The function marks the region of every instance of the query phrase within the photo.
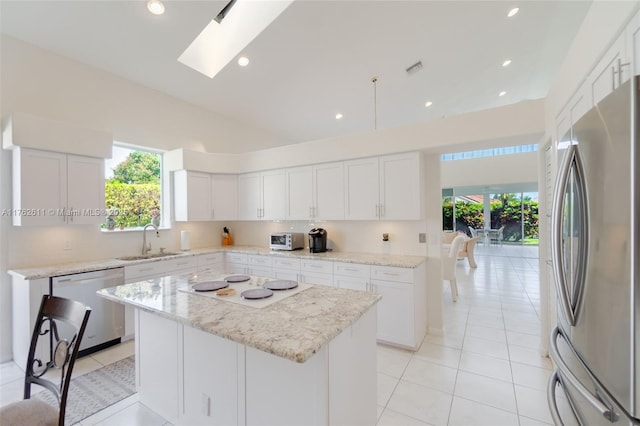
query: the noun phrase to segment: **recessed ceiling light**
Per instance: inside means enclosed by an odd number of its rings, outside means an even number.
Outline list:
[[[504,94],[505,96],[507,92],[505,91],[501,91],[499,94],[500,97],[504,96]]]
[[[155,15],[160,15],[164,13],[165,11],[165,7],[161,0],[149,0],[147,3],[147,7],[150,12]]]
[[[508,59],[504,61],[502,65],[504,67],[506,67],[510,65],[511,64],[511,60],[509,59]]]
[[[237,62],[239,66],[244,67],[248,65],[250,61],[249,60],[247,57],[243,56],[239,57]]]
[[[514,7],[509,11],[507,15],[508,17],[512,17],[518,13],[519,12],[519,8],[518,7]]]
[[[432,106],[433,102],[432,104],[432,101],[428,101],[425,103],[425,107],[429,107]]]
[[[337,121],[338,120],[339,120],[343,118],[343,114],[339,113],[337,113],[335,117]]]

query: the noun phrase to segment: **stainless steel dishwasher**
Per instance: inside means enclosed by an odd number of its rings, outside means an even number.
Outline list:
[[[124,335],[124,306],[118,303],[107,300],[97,295],[96,292],[101,289],[122,285],[124,281],[124,267],[106,270],[53,277],[51,283],[51,291],[53,295],[78,301],[91,307],[92,309],[80,347],[81,354],[87,354],[120,342],[120,338]]]

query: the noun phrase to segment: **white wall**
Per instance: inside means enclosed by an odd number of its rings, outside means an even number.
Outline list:
[[[450,161],[443,161],[441,165],[442,188],[451,188],[482,185],[493,185],[538,182],[538,152],[528,152],[509,155],[465,159]]]
[[[186,147],[197,151],[218,152],[245,152],[289,142],[253,126],[224,117],[178,99],[36,47],[2,34],[0,38],[0,78],[2,82],[0,105],[2,117],[14,112],[22,112],[71,124],[111,133],[116,141],[167,150]]]

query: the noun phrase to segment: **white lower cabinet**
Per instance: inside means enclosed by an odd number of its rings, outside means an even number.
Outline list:
[[[183,339],[184,343],[183,360],[183,373],[184,405],[181,411],[184,417],[181,423],[192,425],[232,425],[239,424],[238,381],[239,358],[243,356],[243,348],[237,344],[221,338],[190,327],[183,327]],[[201,379],[206,376],[206,380]]]
[[[414,310],[412,305],[413,295],[413,284],[388,282],[376,280],[372,280],[372,286],[373,292],[382,295],[382,299],[379,303],[378,310],[378,322],[377,339],[383,341],[412,347],[417,344],[413,339],[414,321],[413,314]]]
[[[273,277],[272,261],[272,257],[268,256],[260,255],[249,255],[247,258],[247,273],[250,275],[271,278]]]
[[[273,278],[287,280],[300,281],[301,263],[300,259],[280,258],[274,256],[273,263]]]
[[[182,326],[176,322],[136,309],[135,313],[136,353],[135,361],[136,365],[136,382],[140,402],[153,409],[161,416],[172,421],[178,417],[180,411],[179,400],[182,386],[179,368],[182,354],[177,350],[182,339]]]
[[[416,350],[426,333],[427,317],[426,304],[427,300],[426,289],[426,264],[424,263],[414,269],[375,266],[371,267],[371,288],[373,292],[382,295],[382,299],[378,304],[378,320],[377,337],[379,341],[410,348]]]
[[[14,362],[22,369],[26,368],[31,339],[43,295],[49,294],[49,279],[45,278],[30,280],[26,280],[17,276],[12,276],[12,288],[11,293],[12,303],[12,353]],[[44,339],[39,339],[39,345],[36,350],[37,357],[43,358],[49,348],[43,344]]]
[[[224,269],[224,253],[211,253],[209,254],[204,254],[196,256],[196,260],[197,270],[198,273],[208,272],[212,272],[223,273]]]
[[[244,253],[225,253],[225,273],[230,274],[247,274],[247,269],[248,255]]]
[[[300,269],[300,281],[309,284],[323,285],[330,286],[334,286],[333,273],[333,262],[331,261],[307,259],[302,259]]]
[[[304,363],[297,363],[190,327],[141,310],[136,310],[136,365],[139,400],[173,424],[183,425],[373,425],[376,421],[376,346],[375,342],[376,308],[374,307],[352,325],[320,349]]]
[[[377,293],[383,296],[378,304],[377,323],[377,337],[378,341],[410,348],[417,349],[426,331],[426,277],[424,273],[424,264],[415,269],[377,266],[339,262],[333,262],[334,280],[334,287]]]
[[[363,291],[370,291],[370,287],[369,283],[370,279],[370,266],[368,265],[337,262],[333,262],[334,282],[334,286],[340,288],[344,288]]]

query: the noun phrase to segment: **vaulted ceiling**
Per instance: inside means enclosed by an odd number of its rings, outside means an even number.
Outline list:
[[[331,1],[297,0],[238,54],[250,58],[249,66],[241,67],[233,60],[211,79],[176,60],[227,2],[223,1],[166,1],[166,12],[160,16],[150,15],[143,1],[1,1],[0,5],[0,32],[184,100],[216,113],[255,125],[291,143],[307,141],[425,121],[544,97],[591,3],[587,1]],[[423,69],[409,75],[405,69],[420,61]],[[509,19],[506,14],[516,5],[520,12]],[[511,65],[502,67],[508,58]]]

